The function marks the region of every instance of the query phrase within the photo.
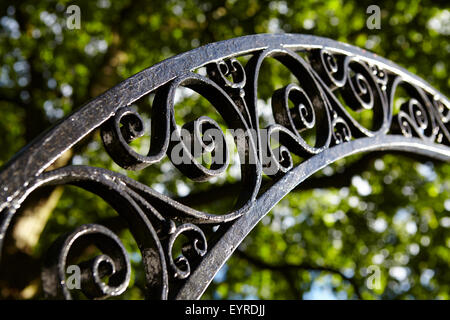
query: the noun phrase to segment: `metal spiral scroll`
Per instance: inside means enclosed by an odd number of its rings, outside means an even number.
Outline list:
[[[284,196],[297,185],[329,163],[354,153],[381,149],[414,152],[446,161],[450,161],[450,104],[448,99],[421,80],[390,62],[360,49],[322,38],[299,35],[256,35],[212,44],[167,60],[132,77],[86,105],[27,148],[0,173],[0,178],[8,183],[0,191],[0,246],[13,215],[31,192],[45,185],[75,185],[98,195],[111,205],[126,221],[140,249],[146,277],[146,296],[152,299],[185,298],[199,298],[216,273],[256,223]],[[118,165],[128,170],[143,170],[167,157],[182,174],[196,182],[202,182],[225,173],[229,163],[228,147],[222,127],[238,131],[235,141],[241,165],[241,188],[235,207],[225,214],[219,215],[197,210],[182,204],[124,175],[100,168],[71,166],[43,172],[53,161],[93,130],[99,129],[106,151]],[[71,295],[65,284],[65,271],[73,246],[90,242],[104,253],[80,265],[83,276],[82,290],[89,298],[103,298],[122,293],[128,285],[130,270],[127,254],[117,237],[105,228],[97,225],[86,225],[61,238],[50,249],[42,277],[45,291],[50,297],[71,299]],[[276,60],[291,72],[295,81],[273,91],[271,100],[274,123],[260,129],[258,97],[260,69],[268,59]],[[205,115],[182,125],[176,123],[175,92],[180,87],[189,88],[207,100],[222,120],[221,124]],[[135,139],[144,137],[144,119],[130,105],[150,92],[155,94],[151,111],[151,136],[149,151],[140,155],[128,145]],[[400,87],[409,96],[396,112],[393,107]],[[211,155],[211,164],[208,168],[195,159],[206,153]],[[264,174],[274,179],[271,187],[260,190]],[[178,257],[174,257],[175,242],[187,238]],[[356,118],[360,112],[370,115],[370,121],[361,123]],[[305,136],[312,132],[315,138],[313,143],[308,143]],[[301,157],[302,163],[294,163],[292,154]],[[206,74],[196,72],[201,67],[206,67]],[[278,147],[272,147],[272,140],[276,140]],[[109,275],[108,284],[101,280]],[[31,165],[27,159],[36,159]]]
[[[169,264],[173,271],[173,277],[179,279],[183,279],[187,278],[190,274],[191,266],[189,260],[193,260],[197,257],[201,257],[205,255],[207,251],[207,242],[204,234],[201,229],[196,226],[192,224],[183,224],[174,231],[170,236],[170,238],[167,244],[167,252],[170,253],[169,258]],[[182,233],[192,236],[190,237],[192,242],[182,247],[182,255],[173,260],[172,256],[172,252],[174,244],[177,239]]]
[[[100,225],[92,224],[81,226],[71,233],[61,237],[55,242],[49,250],[42,274],[43,284],[43,288],[48,298],[60,298],[71,299],[72,295],[66,283],[66,274],[69,260],[71,256],[73,246],[81,245],[83,242],[90,245],[95,244],[100,250],[106,254],[99,255],[92,259],[79,264],[80,274],[81,289],[88,298],[99,299],[119,295],[125,291],[129,283],[131,271],[130,264],[126,251],[124,247],[116,235],[106,228]],[[109,282],[105,283],[102,279],[105,275],[109,277]]]

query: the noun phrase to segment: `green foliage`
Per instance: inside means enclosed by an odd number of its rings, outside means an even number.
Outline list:
[[[351,186],[338,189],[318,189],[290,194],[272,210],[252,232],[240,248],[259,261],[263,261],[267,266],[250,263],[238,254],[229,261],[226,268],[226,282],[213,282],[206,297],[227,298],[281,298],[298,299],[310,290],[312,283],[325,280],[332,288],[338,298],[357,298],[356,289],[363,299],[424,299],[435,298],[448,299],[449,279],[447,271],[449,263],[448,200],[450,185],[448,178],[443,179],[448,172],[448,166],[435,167],[430,163],[421,164],[404,157],[387,155],[374,161],[369,168],[353,178]],[[381,288],[373,291],[366,288],[367,268],[372,265],[380,266],[381,274]],[[286,264],[304,267],[294,268],[288,272],[272,267]],[[329,175],[340,167],[336,165],[324,171]],[[365,189],[369,184],[371,189],[370,193]],[[403,278],[403,271],[408,275]],[[262,272],[254,272],[254,268]],[[431,279],[426,278],[432,273]]]
[[[166,58],[208,43],[250,34],[273,32],[304,33],[327,37],[368,49],[397,63],[426,80],[444,94],[449,95],[448,59],[450,50],[447,5],[429,1],[397,1],[381,3],[381,30],[366,29],[366,9],[374,1],[269,1],[265,0],[229,1],[115,1],[75,1],[81,7],[81,29],[72,31],[65,27],[65,9],[73,1],[4,1],[0,4],[0,146],[0,166],[5,164],[17,151],[52,124],[97,95],[130,76]],[[370,159],[370,164],[341,187],[298,191],[287,196],[252,232],[239,249],[243,253],[234,255],[208,289],[204,298],[234,298],[293,299],[316,297],[317,285],[322,284],[338,298],[399,299],[449,298],[450,237],[449,232],[450,190],[450,168],[448,164],[413,161],[395,154]],[[238,181],[240,176],[232,165],[224,176],[207,183],[194,183],[181,175],[167,159],[140,172],[128,172],[115,165],[104,150],[98,132],[94,132],[75,149],[70,163],[103,167],[123,173],[173,197],[181,196]],[[92,194],[73,187],[67,187],[31,255],[40,256],[57,236],[81,224],[105,220],[116,215],[112,208]],[[268,60],[261,74],[259,98],[262,110],[267,107],[272,91],[292,81],[290,73],[276,62]],[[225,125],[206,100],[186,90],[177,105],[177,121],[180,125],[201,115],[207,115]],[[136,243],[128,231],[121,231],[120,236],[130,254],[133,270],[131,287],[121,298],[131,299],[142,298],[144,276]],[[222,213],[231,210],[235,196],[228,196],[219,200],[195,206],[209,212]],[[371,290],[366,287],[367,267],[377,264],[381,271],[381,289]],[[312,178],[331,176],[358,162],[359,156],[342,160]],[[150,118],[151,96],[136,104],[144,118]],[[148,134],[132,144],[141,154],[148,150]],[[368,121],[364,113],[360,121]],[[261,117],[264,125],[268,119]]]

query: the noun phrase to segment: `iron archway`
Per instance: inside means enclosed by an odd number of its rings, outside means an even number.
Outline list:
[[[19,152],[0,172],[0,249],[12,218],[30,193],[45,185],[74,184],[99,195],[112,205],[126,220],[140,248],[146,273],[148,297],[162,299],[196,299],[200,297],[216,273],[262,217],[291,190],[318,170],[337,160],[356,153],[381,150],[410,152],[448,162],[450,158],[450,101],[424,81],[391,62],[359,48],[320,37],[290,34],[276,35],[265,34],[248,36],[207,45],[166,60],[131,77],[80,108]],[[100,129],[105,148],[116,163],[129,170],[140,170],[169,156],[175,146],[170,136],[180,137],[174,118],[174,93],[178,86],[188,87],[208,99],[230,128],[244,132],[245,138],[238,148],[241,159],[242,191],[236,208],[224,215],[215,215],[193,209],[121,174],[100,168],[81,166],[68,166],[50,171],[45,170],[65,152],[94,130]],[[70,294],[65,286],[63,268],[68,252],[77,239],[87,236],[92,242],[111,244],[103,249],[108,253],[90,262],[89,293],[93,298],[119,294],[125,290],[129,276],[129,263],[118,238],[108,230],[98,225],[85,225],[57,241],[51,249],[43,274],[44,289],[49,297],[70,299]],[[257,98],[259,72],[262,62],[269,57],[276,59],[292,72],[298,82],[276,90],[272,97],[272,107],[275,123],[266,128],[259,128]],[[147,155],[138,154],[128,146],[129,142],[142,134],[143,120],[129,105],[151,92],[156,95],[152,109],[152,125],[151,146]],[[223,172],[228,163],[224,157],[210,168],[201,167],[185,142],[180,142],[188,161],[175,165],[183,174],[195,181],[204,181]],[[226,145],[204,140],[205,135],[201,128],[220,129],[212,119],[202,117],[184,127],[191,135],[193,145],[199,145],[201,152],[207,150],[219,153],[217,145],[226,150]],[[360,124],[336,96],[341,95],[351,110],[371,110],[373,114],[369,127]],[[172,245],[182,233],[192,240],[177,260],[172,257]],[[100,263],[109,264],[113,273],[111,287],[103,284],[98,274]],[[399,86],[404,87],[410,98],[398,110],[394,110],[394,97]],[[316,145],[309,145],[300,134],[304,128],[316,129]],[[269,188],[261,190],[262,174],[273,176],[275,181]],[[293,167],[291,152],[305,159],[298,165]],[[275,152],[270,145],[272,135],[277,137],[280,147]],[[244,66],[238,58],[243,56],[249,58]],[[206,66],[206,76],[195,72]],[[289,100],[295,104],[295,109],[289,108]]]

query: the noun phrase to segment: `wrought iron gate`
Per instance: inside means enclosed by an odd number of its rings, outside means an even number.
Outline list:
[[[0,249],[12,218],[25,200],[34,190],[47,185],[75,185],[98,195],[110,204],[128,223],[129,228],[140,249],[146,276],[147,297],[157,299],[198,299],[217,272],[256,224],[290,191],[314,173],[337,160],[357,153],[382,150],[414,153],[448,162],[450,158],[450,101],[427,83],[391,62],[359,48],[320,37],[287,34],[283,35],[254,35],[210,44],[166,60],[135,75],[86,104],[28,145],[5,166],[0,174]],[[184,175],[196,181],[204,181],[222,173],[228,165],[227,146],[223,134],[213,137],[206,130],[213,129],[222,133],[218,124],[206,116],[183,126],[189,137],[184,140],[175,122],[174,97],[177,87],[187,87],[207,99],[231,129],[240,131],[235,140],[241,161],[242,190],[235,209],[225,215],[214,215],[188,207],[124,175],[101,168],[70,165],[52,170],[47,170],[61,155],[94,130],[100,129],[104,147],[117,164],[128,170],[141,170],[168,157]],[[49,298],[72,298],[65,281],[66,262],[72,248],[86,240],[94,244],[105,253],[83,264],[83,290],[88,297],[96,298],[117,295],[126,290],[130,277],[130,265],[126,251],[116,235],[101,225],[91,224],[82,226],[57,240],[49,250],[42,274],[43,288]],[[264,128],[259,127],[257,102],[258,78],[262,62],[269,57],[278,60],[296,77],[296,82],[275,91],[272,97],[272,111],[276,123]],[[155,94],[152,110],[151,143],[148,155],[137,154],[128,144],[143,133],[143,120],[130,104],[151,92]],[[373,117],[369,126],[359,123],[343,105],[342,100],[354,111],[370,110]],[[181,234],[191,240],[175,260],[171,254],[174,243]],[[399,86],[408,93],[409,98],[398,111],[393,109],[394,97]],[[207,168],[198,163],[192,145],[200,153],[211,152],[213,156],[212,166]],[[308,144],[300,133],[307,129],[314,129],[316,133],[315,145]],[[179,146],[188,161],[178,162],[173,159],[173,149]],[[261,188],[262,174],[274,177],[270,187]],[[304,160],[294,168],[291,153],[299,156]],[[275,137],[281,145],[274,150],[270,142]],[[111,275],[109,283],[101,282],[105,272]],[[245,65],[238,59],[244,56],[248,58]],[[196,72],[206,66],[206,75]]]

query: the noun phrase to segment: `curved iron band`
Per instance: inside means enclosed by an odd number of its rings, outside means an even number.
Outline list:
[[[375,136],[351,141],[325,150],[321,153],[310,158],[288,172],[267,191],[259,197],[249,211],[232,225],[217,243],[210,249],[197,269],[192,273],[178,293],[175,299],[199,299],[213,279],[216,274],[249,233],[264,216],[285,196],[299,184],[318,171],[337,160],[359,153],[377,151],[400,151],[418,154],[446,162],[450,161],[450,152],[449,148],[415,138],[407,138],[400,136]]]
[[[195,49],[168,59],[140,72],[117,85],[91,101],[67,117],[55,127],[44,133],[23,149],[12,159],[5,166],[0,175],[1,186],[0,191],[0,212],[10,205],[13,199],[21,196],[30,180],[41,173],[50,165],[65,151],[69,149],[84,137],[98,127],[113,115],[120,108],[130,104],[143,96],[186,72],[194,70],[211,62],[222,60],[226,58],[269,48],[285,48],[293,50],[320,48],[329,48],[336,52],[342,51],[343,53],[358,56],[368,62],[374,63],[383,68],[403,77],[407,81],[419,86],[434,96],[439,96],[446,100],[440,93],[423,80],[386,59],[356,47],[325,38],[307,35],[283,34],[261,34],[242,37],[210,44]],[[0,236],[4,231],[4,216],[0,228]]]

